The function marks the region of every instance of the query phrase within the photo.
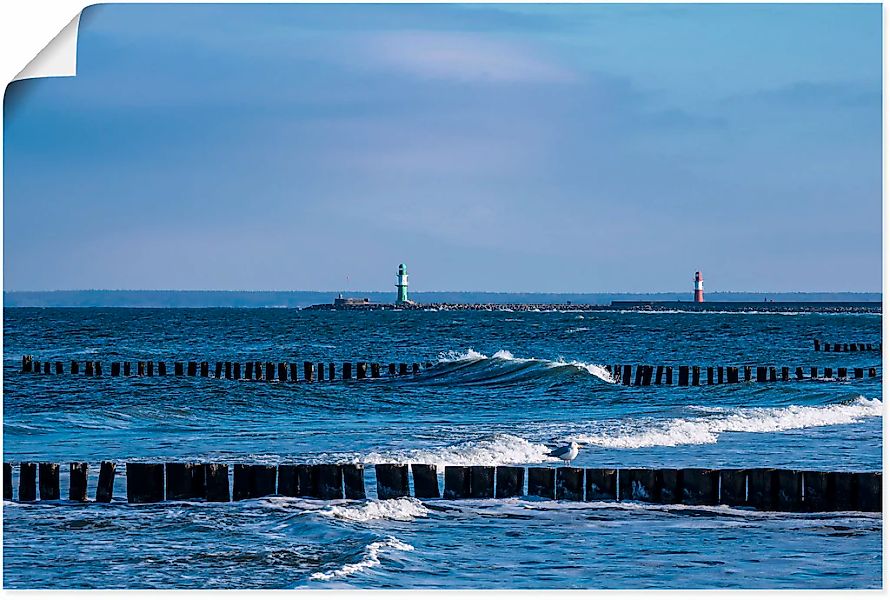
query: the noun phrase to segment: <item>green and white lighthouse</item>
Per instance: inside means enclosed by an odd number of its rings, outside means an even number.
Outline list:
[[[396,304],[405,304],[409,302],[408,297],[408,275],[406,265],[403,263],[399,265],[396,285],[397,289],[397,297]]]

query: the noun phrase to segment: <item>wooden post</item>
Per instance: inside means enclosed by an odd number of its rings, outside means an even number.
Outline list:
[[[817,367],[811,367],[810,372],[810,378],[813,380],[818,379],[818,371]]]
[[[878,513],[882,512],[882,472],[864,472],[862,473],[857,473],[857,484],[858,488],[857,501],[857,510],[865,512],[874,512]]]
[[[751,380],[752,370],[752,366],[744,366],[744,378],[746,382],[752,381]]]
[[[174,362],[174,372],[175,376],[183,376],[183,364],[184,363],[176,361],[178,362]]]
[[[767,368],[764,366],[757,366],[756,369],[756,382],[767,382]]]
[[[178,500],[201,499],[206,497],[205,465],[197,463],[165,463],[166,477],[166,500]]]
[[[745,470],[735,469],[725,469],[720,471],[720,503],[729,506],[745,506],[747,499],[746,495],[747,481],[747,474]]]
[[[681,503],[682,497],[682,474],[680,470],[672,468],[653,469],[654,481],[650,501],[665,504],[677,504]]]
[[[278,365],[278,382],[287,382],[287,367],[286,363],[280,362]]]
[[[784,469],[776,469],[773,474],[773,484],[774,488],[773,499],[773,509],[785,512],[798,511],[801,509],[802,499],[802,477],[800,471]]]
[[[88,463],[84,462],[73,462],[69,464],[69,500],[76,502],[87,502]]]
[[[37,361],[33,361],[33,372],[37,374],[41,374],[41,363],[38,359]]]
[[[871,378],[876,377],[876,368],[874,367],[870,367],[868,370],[868,376]]]
[[[218,380],[223,378],[223,362],[217,360],[216,365],[215,372],[215,376]]]
[[[835,343],[834,346],[834,352],[840,352],[841,350],[841,344],[839,343]]]
[[[79,370],[79,363],[76,361],[71,361],[71,374],[78,374]]]
[[[436,465],[430,464],[412,464],[411,468],[414,486],[414,496],[417,498],[430,499],[440,497]]]
[[[334,381],[336,377],[335,363],[332,362],[328,364],[328,380],[330,381]]]
[[[557,500],[580,501],[584,501],[584,469],[575,467],[560,467],[556,468],[555,495]]]
[[[62,361],[56,361],[55,364],[55,371],[57,375],[62,375],[64,372],[64,366]]]
[[[642,383],[642,376],[644,369],[644,365],[637,365],[634,378],[634,386],[640,386]]]
[[[230,497],[228,469],[228,464],[216,464],[213,463],[204,465],[205,496],[208,502],[230,502]]]
[[[123,363],[123,368],[124,376],[128,378],[131,374],[131,363],[127,361]]]
[[[391,362],[388,366],[388,373],[391,377],[396,375],[396,364]]]
[[[718,365],[717,370],[717,384],[723,384],[724,382],[724,367]]]
[[[116,468],[115,464],[104,460],[100,465],[100,469],[96,493],[96,502],[102,502],[104,503],[111,502],[113,495],[113,486]]]
[[[240,363],[234,361],[233,366],[233,377],[236,381],[241,379],[241,367]]]
[[[111,365],[111,376],[115,377],[120,376],[120,362],[112,362]]]
[[[681,504],[690,505],[706,505],[711,506],[718,505],[719,471],[708,469],[688,469],[680,469]]]
[[[679,371],[678,386],[689,386],[689,366],[680,366]]]
[[[364,483],[364,465],[356,463],[348,463],[341,466],[342,470],[344,487],[344,495],[346,499],[357,500],[365,499],[366,495]]]
[[[465,466],[446,466],[444,472],[444,492],[443,496],[445,500],[466,498],[470,497],[470,468]]]
[[[297,363],[289,363],[289,367],[290,381],[293,382],[298,382],[298,367]]]
[[[152,376],[154,375],[154,362],[152,361],[147,361],[146,366],[147,376],[151,377]]]
[[[275,379],[275,367],[274,363],[270,362],[266,362],[265,367],[265,380],[270,382]]]
[[[653,367],[648,365],[643,365],[639,367],[643,371],[642,376],[642,386],[649,386],[651,383],[653,371]]]
[[[314,464],[312,468],[313,475],[317,489],[317,497],[324,500],[341,499],[344,497],[343,488],[342,469],[341,465],[332,465]]]
[[[585,497],[586,501],[613,501],[617,500],[617,469],[612,469],[588,468],[586,471],[586,482]]]
[[[754,507],[763,510],[772,510],[774,505],[773,480],[773,473],[774,469],[757,468],[748,470],[748,489],[746,505]]]
[[[164,464],[126,463],[126,477],[127,497],[129,503],[149,503],[160,502],[164,500]]]
[[[356,366],[357,366],[357,379],[365,379],[367,376],[367,364],[363,362],[358,362]]]
[[[232,377],[232,364],[229,360],[224,363],[225,367],[225,378],[227,379],[231,379]]]
[[[93,362],[94,361],[86,361],[85,366],[85,373],[88,377],[94,375]],[[39,360],[38,363],[36,364],[39,364]],[[38,369],[39,371],[39,366]]]
[[[495,478],[496,482],[495,497],[500,498],[521,497],[524,493],[524,482],[525,470],[523,467],[509,466],[497,466]]]
[[[692,386],[700,386],[700,366],[692,366]]]
[[[783,365],[782,370],[782,380],[785,381],[789,381],[790,379],[790,374],[789,367]]]
[[[325,367],[324,363],[320,362],[317,365],[317,370],[316,368],[318,382],[319,381],[324,381]]]
[[[163,361],[159,361],[158,364],[158,375],[163,377],[167,375],[166,367],[166,363]]]
[[[528,495],[542,498],[551,499],[555,499],[555,470],[548,467],[528,467]]]
[[[623,365],[623,372],[622,383],[627,386],[631,384],[632,366],[630,365]]]
[[[405,363],[400,363],[399,366],[399,375],[402,376],[408,375],[408,365]]]
[[[313,363],[309,362],[304,362],[303,369],[304,367],[304,380],[308,382],[312,382],[314,378],[313,377]]]
[[[408,464],[376,464],[375,468],[377,491],[377,495],[378,499],[383,500],[392,499],[409,496],[408,471]]]
[[[202,361],[200,364],[200,369],[201,377],[205,378],[209,377],[209,365],[207,361]]]
[[[412,363],[412,374],[416,375],[420,370],[420,365],[417,363]]]
[[[32,372],[33,368],[33,360],[32,356],[28,355],[23,355],[22,360],[22,366],[21,373],[28,373]]]
[[[818,352],[820,348],[820,344],[818,339],[814,339],[814,348],[816,352]]]
[[[19,468],[19,487],[18,500],[21,502],[32,502],[37,500],[37,485],[36,481],[37,473],[37,464],[32,462],[22,462]]]
[[[619,486],[619,498],[623,501],[631,500],[642,501],[653,501],[655,498],[656,482],[655,477],[655,471],[651,469],[620,469],[618,474]]]
[[[245,364],[245,380],[253,380],[253,371],[254,365],[252,361],[247,361]]]
[[[847,368],[842,367],[838,367],[838,378],[841,379],[846,379],[847,377]]]
[[[777,381],[777,372],[776,367],[770,365],[769,370],[769,378],[770,382],[773,382]]]
[[[833,378],[833,369],[831,368],[825,368],[824,371],[824,378],[829,379]]]
[[[712,385],[715,383],[714,378],[714,368],[713,366],[709,366],[708,368],[707,366],[707,379],[708,385]]]
[[[795,374],[795,379],[799,381],[803,379],[803,368],[801,367],[796,367]]]
[[[864,369],[862,368],[854,368],[854,378],[860,379],[863,378],[864,374]]]
[[[665,366],[665,384],[671,386],[669,385],[673,385],[673,366]]]
[[[342,369],[342,376],[343,380],[350,380],[352,377],[352,364],[348,362],[344,362]]]
[[[51,371],[51,363],[47,360],[44,364],[44,374],[50,375]],[[96,365],[96,375],[101,375],[101,363],[97,362]]]
[[[664,372],[664,365],[657,365],[655,373],[655,385],[661,385]]]
[[[275,494],[276,476],[276,465],[260,465],[234,464],[234,471],[232,497],[234,501],[246,499],[259,498]]]
[[[141,377],[146,375],[145,374],[145,365],[144,361],[138,361],[137,366],[137,375]]]
[[[188,364],[188,370],[187,372],[189,377],[193,377],[197,375],[197,362],[195,361],[189,361]]]
[[[371,366],[371,374],[372,378],[379,378],[381,375],[380,365],[377,363],[372,363]]]
[[[55,463],[45,463],[41,462],[38,466],[39,470],[39,491],[41,500],[60,500],[59,468],[59,464]]]
[[[491,466],[469,466],[470,474],[470,492],[469,497],[476,499],[486,499],[494,497],[494,489],[495,467]]]

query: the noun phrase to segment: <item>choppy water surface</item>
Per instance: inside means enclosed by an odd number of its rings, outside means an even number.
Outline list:
[[[431,462],[439,464],[550,464],[546,449],[571,438],[585,444],[576,463],[583,466],[724,467],[773,466],[814,469],[881,470],[881,381],[755,383],[694,388],[627,388],[610,383],[603,366],[616,363],[801,366],[879,366],[878,353],[814,354],[811,341],[879,342],[880,314],[648,314],[629,312],[316,312],[268,309],[129,310],[125,309],[6,309],[4,324],[4,460],[90,461],[92,494],[99,460],[155,460]],[[8,587],[582,587],[605,588],[672,587],[881,587],[881,516],[857,513],[798,515],[730,509],[538,501],[530,498],[479,502],[413,501],[321,502],[273,497],[224,505],[173,503],[149,506],[4,503],[4,585]],[[338,362],[355,361],[436,363],[417,378],[342,383],[274,384],[191,378],[117,378],[105,377],[20,375],[22,353],[44,360],[233,360]],[[115,499],[124,500],[124,483],[119,475]],[[372,468],[367,475],[369,495],[374,493]]]

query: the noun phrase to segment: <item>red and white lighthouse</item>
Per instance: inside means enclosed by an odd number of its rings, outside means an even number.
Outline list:
[[[697,271],[695,274],[694,283],[694,302],[699,303],[704,303],[703,290],[703,280],[701,272]]]

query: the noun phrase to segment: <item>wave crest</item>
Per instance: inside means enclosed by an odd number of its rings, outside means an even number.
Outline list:
[[[432,381],[443,379],[451,383],[473,383],[478,384],[511,382],[549,377],[556,377],[581,373],[586,373],[608,383],[616,382],[604,365],[573,360],[567,360],[562,357],[552,360],[517,357],[510,351],[502,349],[489,356],[469,348],[464,352],[452,351],[439,354],[438,366],[425,373],[425,378]]]
[[[401,498],[385,500],[373,500],[357,506],[343,505],[332,505],[321,514],[339,519],[356,522],[365,522],[377,520],[412,521],[417,518],[428,516],[429,510],[416,498]]]
[[[374,542],[366,546],[362,559],[354,563],[350,563],[336,569],[323,572],[319,572],[313,573],[310,577],[311,580],[327,581],[333,579],[344,577],[372,568],[381,564],[379,556],[382,550],[389,548],[401,551],[413,551],[414,547],[390,536],[386,540]]]
[[[543,444],[533,443],[521,437],[508,434],[498,434],[490,438],[465,442],[431,450],[410,450],[391,454],[371,453],[365,457],[364,462],[369,464],[386,463],[404,463],[435,464],[441,468],[445,466],[500,465],[535,463],[557,460],[547,456],[549,449]]]

